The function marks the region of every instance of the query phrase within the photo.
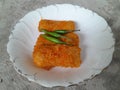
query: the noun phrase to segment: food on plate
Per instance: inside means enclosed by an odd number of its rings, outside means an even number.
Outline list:
[[[67,68],[67,67],[76,68],[80,66],[81,62],[80,51],[82,50],[79,47],[79,39],[77,35],[77,34],[74,33],[75,27],[75,23],[72,21],[60,21],[50,20],[42,19],[39,23],[39,27],[38,27],[40,32],[44,32],[44,34],[40,34],[34,47],[33,56],[33,58],[35,65],[41,68],[48,70],[54,67],[59,66]]]

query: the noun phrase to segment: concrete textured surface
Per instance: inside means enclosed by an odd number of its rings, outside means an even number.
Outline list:
[[[120,0],[0,0],[0,90],[120,90]],[[19,20],[21,18],[26,14],[29,12],[38,8],[52,4],[56,4],[60,3],[69,3],[79,5],[92,10],[94,11],[105,18],[110,26],[111,26],[116,42],[115,47],[115,51],[113,57],[113,59],[111,63],[103,72],[92,79],[90,80],[88,80],[82,83],[79,83],[79,85],[76,85],[68,87],[61,87],[47,88],[39,85],[35,83],[29,81],[25,78],[17,73],[14,69],[12,64],[9,59],[9,56],[6,50],[6,47],[10,33],[13,29],[14,26]]]

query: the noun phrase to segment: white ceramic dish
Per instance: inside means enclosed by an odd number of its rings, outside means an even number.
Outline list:
[[[73,84],[77,84],[80,82],[82,82],[87,79],[90,79],[101,72],[103,69],[109,65],[112,59],[112,55],[113,55],[115,41],[113,37],[113,34],[110,27],[109,27],[107,23],[102,17],[91,11],[82,7],[74,5],[68,4],[58,4],[56,5],[52,5],[38,9],[29,13],[22,18],[16,25],[9,38],[9,41],[7,46],[7,50],[10,56],[10,60],[12,61],[17,72],[22,75],[26,77],[28,80],[33,81],[39,84],[47,87],[62,86],[68,86]],[[81,31],[76,33],[79,35],[80,39],[80,46],[82,50],[81,53],[82,61],[83,59],[81,66],[78,68],[66,68],[56,67],[48,71],[35,67],[33,63],[32,56],[33,48],[35,44],[37,38],[40,33],[38,31],[38,24],[42,17],[42,19],[63,20],[72,20],[76,22],[76,29],[80,29]]]

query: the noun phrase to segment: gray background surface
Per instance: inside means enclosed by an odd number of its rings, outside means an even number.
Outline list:
[[[0,90],[120,90],[120,38],[120,0],[0,0]],[[29,12],[38,8],[52,4],[56,4],[57,3],[69,3],[79,5],[92,10],[94,11],[105,18],[111,27],[114,34],[115,40],[116,38],[115,50],[112,62],[111,63],[103,72],[95,77],[91,80],[88,80],[75,86],[65,87],[59,87],[49,88],[43,87],[35,83],[29,81],[25,78],[18,74],[17,73],[14,69],[12,64],[9,60],[9,56],[7,53],[6,48],[8,40],[10,33],[13,29],[14,26],[19,20],[21,18],[26,14]]]

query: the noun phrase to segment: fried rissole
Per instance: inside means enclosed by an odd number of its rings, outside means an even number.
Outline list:
[[[61,39],[62,41],[73,44],[73,46],[66,45],[62,44],[56,44],[53,42],[47,40],[40,35],[37,40],[36,45],[34,47],[33,57],[35,65],[44,69],[48,69],[47,70],[53,67],[59,66],[64,67],[79,67],[81,63],[80,53],[81,49],[79,47],[79,40],[78,36],[74,33],[72,33],[74,32],[70,33],[64,35],[71,39],[72,40],[68,40],[64,38],[65,39]],[[75,23],[72,21],[61,21],[45,20],[41,20],[39,24],[39,31],[41,31],[41,29],[45,29],[49,31],[62,30],[75,30]]]

